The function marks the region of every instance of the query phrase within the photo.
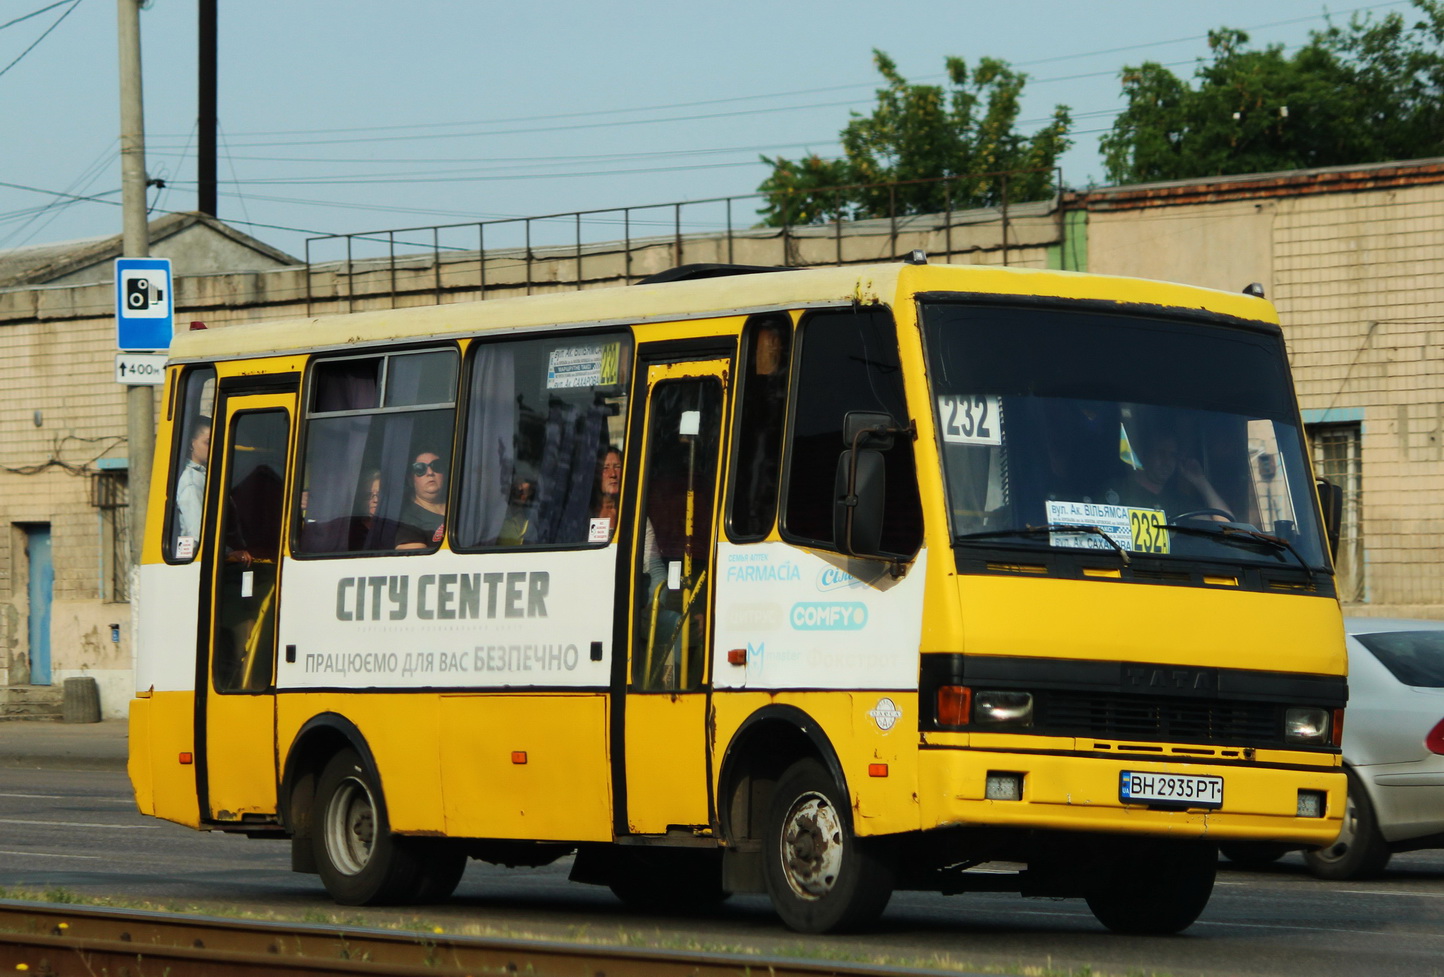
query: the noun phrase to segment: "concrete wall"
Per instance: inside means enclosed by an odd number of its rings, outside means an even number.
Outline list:
[[[1088,271],[1186,283],[1237,293],[1252,282],[1272,284],[1274,243],[1272,215],[1276,202],[1233,201],[1224,203],[1089,214]]]

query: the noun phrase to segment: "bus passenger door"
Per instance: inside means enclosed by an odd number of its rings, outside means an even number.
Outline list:
[[[222,464],[208,503],[219,518],[207,518],[207,571],[211,589],[209,639],[198,687],[205,688],[201,757],[208,818],[217,821],[267,820],[277,812],[277,768],[274,698],[275,628],[285,521],[285,478],[296,395],[292,394],[226,395],[215,419],[211,457]]]
[[[641,451],[639,500],[630,528],[632,543],[629,657],[623,708],[626,829],[635,834],[661,834],[671,828],[709,825],[710,758],[707,731],[716,504],[720,494],[718,477],[728,360],[655,364],[648,367],[645,424],[633,436],[632,451]]]

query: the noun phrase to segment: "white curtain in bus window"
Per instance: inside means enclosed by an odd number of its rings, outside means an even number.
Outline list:
[[[318,361],[312,372],[307,420],[297,553],[311,555],[386,551],[396,549],[433,550],[445,532],[458,356],[452,348]]]
[[[556,338],[480,345],[472,358],[468,388],[467,425],[460,470],[459,504],[454,541],[461,549],[542,545],[573,546],[607,542],[610,534],[592,536],[591,527],[602,510],[614,511],[620,478],[603,479],[603,467],[611,454],[615,473],[624,431],[630,340],[625,334]]]

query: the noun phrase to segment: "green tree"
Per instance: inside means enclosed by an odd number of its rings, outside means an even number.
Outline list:
[[[1108,179],[1124,183],[1318,167],[1444,155],[1444,0],[1413,0],[1419,18],[1410,24],[1397,12],[1378,20],[1355,16],[1346,28],[1335,25],[1310,34],[1309,41],[1289,57],[1281,46],[1250,50],[1246,32],[1223,28],[1209,34],[1210,59],[1199,61],[1192,86],[1156,62],[1123,69],[1122,85],[1127,106],[1101,141]]]
[[[995,59],[982,59],[970,72],[962,58],[947,58],[947,86],[908,84],[888,55],[874,49],[874,62],[887,84],[877,91],[877,104],[871,115],[854,114],[840,135],[844,156],[825,160],[814,153],[799,160],[762,157],[773,170],[758,188],[767,198],[760,212],[769,226],[888,216],[895,205],[897,214],[931,213],[947,209],[995,205],[1001,200],[1002,182],[993,173],[1032,170],[1009,178],[1007,196],[1012,201],[1037,200],[1054,193],[1056,158],[1069,147],[1069,109],[1057,105],[1051,122],[1030,137],[1015,131],[1026,76]]]

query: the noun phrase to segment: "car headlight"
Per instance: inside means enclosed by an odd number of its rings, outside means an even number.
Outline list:
[[[1327,709],[1312,707],[1290,707],[1285,712],[1285,742],[1312,745],[1320,745],[1328,743],[1330,738],[1330,714]]]

